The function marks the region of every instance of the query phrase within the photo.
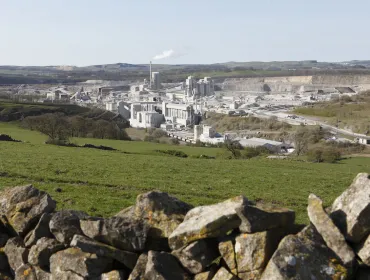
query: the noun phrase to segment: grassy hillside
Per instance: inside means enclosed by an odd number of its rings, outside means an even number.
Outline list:
[[[242,193],[250,199],[270,202],[297,210],[297,221],[307,223],[306,207],[308,194],[312,192],[322,197],[327,205],[347,187],[358,172],[370,172],[370,158],[355,158],[343,160],[338,164],[315,164],[289,160],[277,160],[257,159],[242,161],[215,160],[186,158],[185,159],[161,155],[154,150],[161,149],[177,149],[189,154],[200,154],[217,155],[219,149],[168,146],[152,143],[89,139],[74,139],[74,142],[100,144],[117,148],[120,151],[104,151],[91,149],[62,147],[43,144],[45,137],[36,132],[24,130],[7,123],[0,123],[0,133],[6,133],[17,139],[27,141],[22,143],[0,142],[0,188],[31,183],[37,187],[48,192],[57,200],[59,209],[68,208],[84,210],[93,215],[111,215],[132,204],[139,193],[157,189],[168,192],[183,200],[196,205],[213,203]],[[55,191],[59,187],[63,192]]]
[[[328,102],[317,103],[306,107],[295,108],[295,113],[301,115],[314,116],[326,121],[332,125],[337,125],[341,128],[349,128],[356,132],[364,134],[370,133],[370,91],[356,96],[343,98],[339,100],[335,100]]]

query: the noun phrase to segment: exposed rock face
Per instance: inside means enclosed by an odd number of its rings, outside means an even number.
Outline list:
[[[144,253],[140,255],[135,266],[128,279],[129,280],[140,280],[144,279],[146,267],[148,260],[148,255],[145,253]]]
[[[323,240],[314,227],[307,227],[302,232],[297,235],[287,235],[280,243],[262,275],[261,280],[268,280],[272,279],[276,280],[295,279],[347,279],[348,275],[348,271],[341,263],[340,259],[328,248],[326,246]]]
[[[144,279],[156,279],[160,280],[175,279],[183,280],[187,279],[191,279],[190,277],[180,265],[177,261],[175,257],[165,252],[161,252],[149,251],[148,254],[148,261],[146,267],[145,275]]]
[[[48,213],[44,213],[41,217],[38,223],[34,229],[28,233],[24,240],[25,240],[25,243],[26,247],[31,247],[31,246],[36,244],[37,240],[43,237],[52,238],[53,238],[53,236],[49,228],[49,223],[51,219],[52,215]]]
[[[237,280],[237,277],[236,277],[225,269],[226,268],[221,267],[217,272],[215,276],[214,276],[212,280]]]
[[[137,254],[130,252],[120,250],[113,247],[93,240],[84,236],[79,235],[75,235],[72,240],[70,245],[73,247],[77,247],[86,253],[94,253],[100,257],[104,257],[114,259],[118,261],[123,264],[130,269],[134,268],[138,258]]]
[[[49,267],[50,263],[49,262],[51,255],[59,251],[64,249],[64,246],[54,239],[51,239],[43,237],[37,241],[36,245],[32,246],[29,252],[28,261],[31,265],[42,267]]]
[[[345,235],[346,239],[357,244],[359,242],[369,234],[370,230],[370,219],[368,218],[370,215],[370,179],[369,174],[364,173],[360,173],[354,180],[350,187],[341,194],[334,202],[331,209],[331,216],[334,222],[341,231]]]
[[[83,235],[80,225],[80,219],[87,218],[88,216],[87,214],[81,211],[68,210],[64,210],[58,212],[53,215],[49,223],[50,230],[51,232],[59,242],[64,244],[69,245],[74,235],[76,234]]]
[[[122,250],[130,251],[135,252],[141,252],[144,250],[147,236],[148,228],[146,224],[141,221],[128,218],[118,217],[113,217],[106,219],[97,219],[81,220],[81,227],[84,234],[89,237],[93,239],[113,246]]]
[[[259,279],[263,271],[278,245],[280,241],[285,235],[285,230],[280,228],[281,229],[274,229],[267,231],[248,234],[241,234],[236,237],[235,244],[235,252],[237,267],[238,277],[242,279]]]
[[[193,274],[197,274],[205,270],[219,255],[217,248],[217,244],[216,240],[208,239],[203,239],[194,242],[182,249],[172,252],[178,258],[182,265],[184,267]]]
[[[344,264],[351,267],[354,263],[355,255],[352,249],[346,242],[344,237],[328,215],[326,213],[322,205],[322,200],[313,194],[310,194],[308,201],[308,207],[307,209],[309,218],[311,222],[315,227],[318,232],[322,237],[329,248],[334,251]]]
[[[207,238],[217,237],[225,235],[227,232],[240,226],[241,221],[237,214],[235,209],[244,205],[248,202],[243,196],[239,196],[214,205],[197,207],[189,211],[185,217],[184,222],[180,224],[170,236],[169,241],[170,247],[175,250],[187,245],[196,240]]]
[[[293,225],[295,220],[295,212],[289,209],[276,207],[269,205],[259,204],[255,205],[247,204],[243,206],[236,209],[238,215],[242,222],[239,228],[241,232],[248,233],[259,232],[264,231],[275,228],[284,228],[289,227]]]
[[[12,227],[19,235],[24,236],[27,234],[31,227],[35,225],[42,214],[51,212],[55,210],[56,204],[49,195],[36,189],[31,185],[24,186],[8,189],[2,192],[0,196],[0,217],[5,216],[7,220]]]
[[[157,191],[152,191],[138,196],[136,200],[136,205],[130,209],[126,209],[122,212],[118,213],[117,216],[122,216],[133,215],[134,218],[144,220],[150,227],[148,235],[151,237],[169,237],[172,232],[176,229],[178,225],[182,223],[186,214],[192,207],[192,206],[175,198],[165,193]]]
[[[105,258],[96,256],[96,254],[86,253],[82,251],[78,248],[70,248],[58,252],[52,255],[50,259],[50,270],[53,275],[67,275],[65,273],[78,274],[71,279],[84,279],[81,277],[97,277],[101,275],[109,266],[112,262],[112,259]]]
[[[235,247],[235,235],[231,235],[224,238],[220,240],[218,247],[219,247],[219,251],[228,268],[232,274],[236,275],[238,274],[237,269]]]
[[[27,263],[28,259],[28,255],[29,251],[25,247],[23,240],[19,237],[16,237],[9,239],[4,249],[4,251],[7,256],[9,265],[13,273],[14,272],[18,269],[17,268]]]

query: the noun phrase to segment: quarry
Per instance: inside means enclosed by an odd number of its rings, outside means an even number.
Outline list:
[[[245,117],[252,116],[266,119],[273,118],[294,125],[320,125],[336,133],[344,134],[365,144],[369,139],[367,135],[332,126],[313,118],[292,115],[291,111],[295,108],[305,106],[319,102],[334,100],[346,96],[350,97],[370,89],[370,75],[324,75],[248,78],[230,78],[220,79],[209,77],[197,79],[193,76],[189,76],[184,81],[176,83],[164,83],[160,72],[154,72],[156,66],[150,63],[148,78],[141,81],[124,81],[90,80],[72,85],[25,85],[2,87],[17,100],[51,103],[68,103],[108,110],[129,120],[131,126],[138,129],[159,128],[168,132],[169,137],[174,137],[184,142],[193,142],[200,141],[213,144],[222,142],[229,136],[212,133],[199,137],[202,133],[196,132],[198,124],[203,126],[202,121],[206,119],[208,112],[212,112],[237,117]],[[231,131],[231,136],[236,131]]]

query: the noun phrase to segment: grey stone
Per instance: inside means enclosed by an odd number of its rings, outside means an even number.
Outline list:
[[[368,266],[370,266],[370,234],[367,238],[360,243],[358,244],[354,247],[357,255],[362,261],[362,262]]]
[[[217,242],[212,239],[203,239],[194,242],[183,248],[171,253],[178,258],[182,265],[184,267],[193,274],[197,274],[203,272],[219,255],[217,248]]]
[[[309,218],[311,222],[315,227],[318,232],[322,237],[328,247],[336,253],[339,258],[340,258],[344,265],[351,267],[355,261],[355,255],[351,247],[347,244],[343,235],[342,234],[325,211],[322,205],[322,200],[315,195],[310,193],[308,200],[308,207],[307,209]]]
[[[101,275],[100,280],[123,280],[127,279],[127,273],[125,271],[121,270],[114,270],[109,272],[108,272]]]
[[[128,280],[140,280],[144,279],[146,267],[148,261],[148,257],[147,253],[144,253],[140,255],[135,266],[133,270],[129,276]]]
[[[250,233],[265,231],[275,228],[281,228],[290,227],[294,224],[295,218],[295,212],[292,210],[278,207],[266,204],[258,204],[254,205],[250,204],[246,204],[245,206],[238,207],[236,210],[237,213],[242,222],[239,228],[241,232]]]
[[[237,278],[236,276],[232,274],[223,267],[221,267],[217,272],[213,278],[211,279],[214,280],[237,280]]]
[[[286,234],[286,230],[281,228],[276,228],[268,231],[253,233],[244,233],[236,237],[235,242],[235,255],[237,266],[237,276],[241,279],[259,279],[268,262],[282,239]]]
[[[9,239],[5,247],[4,246],[4,251],[8,259],[8,262],[11,269],[13,273],[17,270],[17,268],[27,263],[28,259],[28,255],[29,251],[25,247],[23,240],[19,237],[14,237]]]
[[[357,244],[370,233],[370,219],[368,218],[370,215],[370,180],[369,174],[363,173],[359,173],[356,177],[349,188],[344,191],[333,203],[331,209],[331,217],[336,225],[345,236],[346,239]]]
[[[236,252],[235,254],[235,240],[236,236],[237,235],[233,234],[220,239],[219,246],[218,244],[219,251],[228,268],[232,274],[237,275]]]
[[[208,271],[203,272],[195,275],[194,278],[194,280],[212,280],[215,275],[216,274],[218,270],[218,266],[215,264],[211,266]]]
[[[192,206],[173,197],[166,193],[158,191],[152,191],[147,193],[138,195],[135,206],[124,210],[117,214],[116,216],[131,217],[145,221],[149,226],[148,236],[153,237],[160,237],[158,238],[166,237],[168,238],[178,225],[183,221],[186,214],[192,208]]]
[[[95,253],[97,256],[102,257],[114,259],[125,265],[127,268],[132,269],[134,268],[138,258],[138,255],[134,253],[120,250],[108,245],[96,241],[87,237],[79,235],[75,235],[72,240],[70,246],[80,248],[83,252],[90,253]]]
[[[80,219],[86,218],[89,216],[84,212],[80,211],[68,210],[63,210],[55,213],[52,217],[49,223],[49,227],[51,232],[60,243],[64,244],[69,245],[72,239],[75,234],[83,235],[80,225]]]
[[[242,195],[237,197],[233,198],[217,204],[206,206],[202,206],[194,208],[187,213],[184,220],[169,237],[169,245],[174,250],[179,249],[197,240],[206,238],[219,237],[224,235],[231,230],[240,227],[241,221],[236,212],[236,208],[243,206],[248,202]]]
[[[50,270],[53,276],[57,275],[58,279],[68,279],[66,278],[59,278],[63,276],[61,275],[66,275],[68,272],[72,274],[73,277],[72,279],[84,279],[79,277],[97,277],[99,276],[110,267],[112,263],[112,259],[107,258],[99,257],[95,254],[87,253],[84,252],[78,248],[70,248],[58,252],[52,255],[50,259]],[[73,276],[75,273],[77,277]]]
[[[145,275],[144,279],[168,280],[170,279],[183,280],[192,279],[185,271],[178,262],[175,257],[170,254],[165,252],[161,252],[149,251],[148,254],[148,261],[146,267]]]
[[[42,214],[53,212],[56,206],[55,201],[47,194],[35,188],[31,185],[5,189],[0,195],[0,216],[4,216],[17,234],[21,235],[22,237],[26,235],[31,228],[37,223]]]
[[[136,252],[141,252],[144,250],[148,231],[148,226],[141,221],[128,218],[118,217],[111,217],[113,218],[102,219],[94,218],[83,220],[81,220],[81,227],[84,234],[89,237],[97,241],[111,245],[122,250]]]
[[[283,238],[274,254],[271,258],[265,270],[262,275],[261,280],[273,280],[300,279],[322,279],[326,280],[343,279],[348,279],[349,275],[349,272],[341,262],[341,260],[326,246],[324,241],[313,226],[308,226],[303,231],[296,235],[289,235]]]
[[[40,268],[36,266],[32,266],[29,264],[24,264],[17,269],[15,273],[15,278],[21,280],[51,280],[52,276],[49,272],[45,271]]]
[[[51,221],[52,214],[46,213],[41,216],[41,217],[38,223],[34,229],[27,234],[24,240],[26,247],[30,247],[36,244],[37,240],[43,237],[52,238],[53,236],[51,232],[50,233],[49,225],[50,219]]]
[[[64,245],[60,243],[57,240],[44,237],[40,239],[39,239],[35,245],[31,247],[30,251],[29,252],[28,261],[31,265],[38,266],[43,268],[47,268],[50,264],[49,260],[52,254],[64,249]]]

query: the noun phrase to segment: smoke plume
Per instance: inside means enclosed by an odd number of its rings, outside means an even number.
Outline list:
[[[172,49],[168,50],[166,50],[162,52],[163,53],[157,55],[153,57],[153,60],[158,60],[162,59],[169,58],[173,57],[175,55],[175,51]]]

